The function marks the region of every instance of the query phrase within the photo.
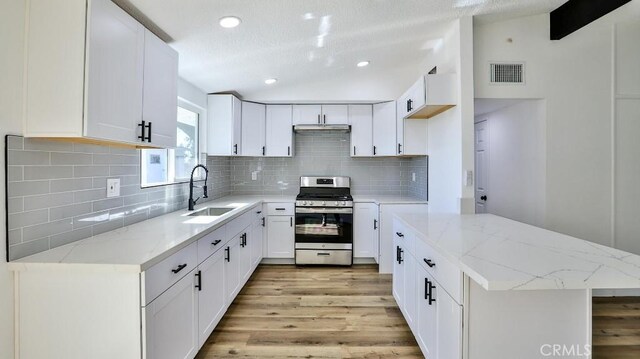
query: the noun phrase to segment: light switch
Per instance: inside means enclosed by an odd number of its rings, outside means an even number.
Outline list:
[[[257,180],[257,176],[258,172],[257,171],[253,171],[251,175],[252,176],[252,180],[255,181]]]
[[[416,180],[416,174],[414,171],[412,174],[412,181],[415,182]]]
[[[111,179],[107,179],[107,198],[120,196],[120,179],[118,178],[113,178]]]

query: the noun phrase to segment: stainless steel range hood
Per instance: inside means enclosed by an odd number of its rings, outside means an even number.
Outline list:
[[[349,133],[351,130],[351,126],[346,124],[342,125],[333,125],[311,124],[300,124],[293,126],[294,132],[300,132],[323,131],[332,131],[336,132]]]

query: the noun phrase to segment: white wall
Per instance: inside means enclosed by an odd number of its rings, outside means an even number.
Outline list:
[[[8,0],[3,2],[0,14],[0,63],[0,134],[2,138],[2,147],[4,151],[4,135],[9,134],[21,134],[22,77],[23,71],[23,46],[24,12],[25,4],[24,0]],[[13,274],[8,271],[6,263],[6,250],[5,243],[6,239],[5,206],[0,205],[0,232],[3,240],[0,246],[0,359],[6,359],[13,358],[13,322]],[[4,156],[0,156],[0,184],[5,182],[5,169]],[[4,204],[5,198],[5,191],[4,186],[0,192],[0,202]]]
[[[474,166],[473,135],[474,106],[473,99],[473,58],[472,49],[473,39],[472,18],[463,18],[454,22],[452,29],[445,37],[442,46],[436,49],[430,59],[430,67],[437,65],[440,73],[452,72],[458,74],[458,105],[442,114],[428,120],[429,188],[429,211],[434,212],[459,213],[473,213],[473,187],[463,185],[463,173],[467,170],[473,170]]]
[[[486,120],[488,137],[488,196],[487,209],[490,213],[538,226],[545,227],[546,169],[545,157],[546,150],[545,115],[546,109],[545,100],[525,100],[515,104],[484,115],[476,116],[476,122]]]
[[[546,210],[547,228],[607,245],[614,244],[613,211],[613,151],[614,145],[612,92],[613,76],[613,24],[638,18],[640,14],[640,2],[633,1],[559,41],[549,41],[549,15],[540,15],[487,24],[479,24],[474,27],[475,98],[499,98],[546,99],[547,107],[546,151],[547,167]],[[489,84],[489,61],[526,61],[526,84],[521,86],[498,86]],[[640,153],[640,141],[636,141],[624,149],[624,153]]]

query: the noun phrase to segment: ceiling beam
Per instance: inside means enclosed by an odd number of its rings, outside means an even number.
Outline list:
[[[625,4],[632,0],[570,0],[550,13],[550,40],[559,40],[572,33]]]

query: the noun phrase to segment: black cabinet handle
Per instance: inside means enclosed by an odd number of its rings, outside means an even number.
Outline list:
[[[265,227],[265,217],[262,217],[262,226]]]
[[[377,224],[378,220],[377,222],[377,219],[374,219],[374,230],[377,230],[378,229]]]
[[[219,244],[221,241],[222,240],[216,240],[211,243],[211,244],[215,246]]]
[[[322,115],[318,114],[318,124],[321,124],[321,116]]]
[[[152,137],[152,122],[149,122],[148,127],[147,125],[148,131],[147,141],[150,143],[152,142],[151,135]]]
[[[141,135],[136,138],[140,139],[143,142],[151,142],[152,122],[146,123],[146,121],[142,120],[138,125],[138,127],[141,127]]]
[[[377,155],[377,150],[376,146],[373,146],[373,154],[376,155]]]
[[[425,282],[424,289],[425,287],[424,294],[424,299],[427,300],[428,300],[429,296],[429,281],[426,277],[425,280],[424,278]]]
[[[400,262],[400,247],[398,246],[396,246],[396,260],[399,264]]]
[[[401,154],[402,152],[401,148],[402,146],[399,142],[398,145],[398,154]]]
[[[435,266],[436,264],[431,261],[433,260],[429,259],[423,258],[423,261],[431,268]]]
[[[404,234],[400,232],[396,232],[396,235],[401,238],[405,237],[404,236]]]
[[[201,271],[198,271],[195,275],[198,279],[197,283],[195,287],[196,289],[197,287],[198,291],[202,291],[202,284],[201,275]]]
[[[263,212],[261,210],[256,212],[257,214],[261,214]]]
[[[243,233],[240,238],[241,238],[241,239],[240,243],[241,247],[245,247],[247,243],[246,241],[247,235],[246,233]]]
[[[323,124],[326,124],[326,115],[323,115]]]
[[[139,139],[144,142],[146,138],[145,135],[146,129],[145,122],[143,119],[139,125],[138,123],[138,127],[141,127],[141,135],[137,137]]]
[[[431,305],[432,305],[432,303],[436,301],[433,297],[433,290],[435,287],[436,286],[432,284],[432,282],[427,280],[428,284],[428,304]]]
[[[187,268],[187,264],[186,263],[184,264],[179,265],[176,269],[172,269],[172,271],[174,274],[179,272],[185,268],[186,266]]]
[[[403,256],[404,250],[400,249],[399,258],[399,262],[400,264],[404,261]]]
[[[356,146],[354,146],[353,149],[353,154],[355,157],[356,153]]]
[[[406,112],[409,112],[410,111],[409,102],[411,100],[407,100],[406,103]]]
[[[290,227],[293,227],[293,217],[290,217]]]
[[[265,156],[266,150],[265,146],[262,146],[262,155]]]
[[[413,110],[413,105],[412,107],[413,102],[410,98],[408,101],[408,110],[409,112]]]
[[[225,260],[228,262],[230,262],[230,247],[226,247],[228,248],[225,248]]]
[[[291,148],[292,147],[288,146],[287,155],[290,156],[291,154]]]
[[[275,208],[276,211],[284,211],[287,209],[285,208]]]
[[[236,144],[234,144],[234,154],[236,154],[237,156],[238,152],[238,145]]]

